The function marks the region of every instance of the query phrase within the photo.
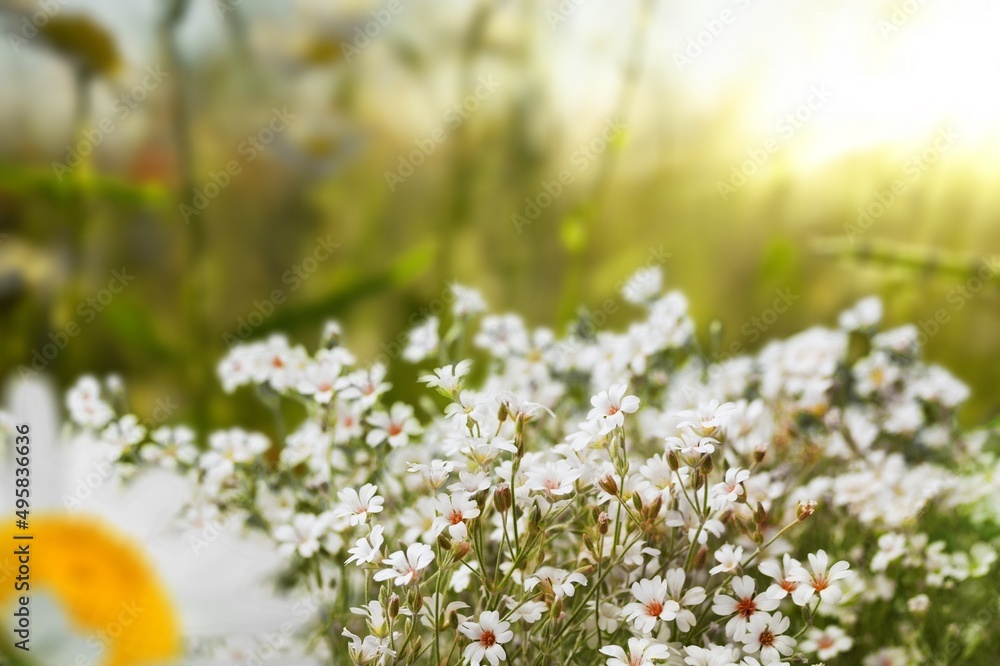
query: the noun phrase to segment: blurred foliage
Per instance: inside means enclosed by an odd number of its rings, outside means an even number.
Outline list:
[[[632,271],[665,253],[668,284],[687,292],[704,338],[712,321],[722,323],[723,348],[736,339],[751,347],[815,324],[834,325],[838,311],[870,292],[884,296],[889,325],[929,321],[943,308],[949,319],[927,343],[928,356],[955,371],[975,391],[965,419],[996,418],[1000,401],[992,362],[1000,353],[1000,296],[996,279],[959,304],[953,293],[1000,247],[993,173],[979,168],[974,155],[957,152],[937,165],[854,241],[844,230],[899,171],[906,148],[857,150],[804,171],[783,153],[724,202],[717,187],[753,143],[737,124],[742,90],[724,105],[685,114],[683,99],[659,99],[648,92],[648,2],[613,29],[625,33],[628,49],[607,56],[621,74],[612,100],[594,100],[628,126],[589,158],[574,162],[574,155],[602,133],[607,120],[584,108],[570,124],[557,111],[558,83],[547,74],[546,3],[481,1],[448,18],[419,2],[375,31],[370,21],[381,5],[360,3],[301,16],[224,2],[161,2],[151,25],[137,26],[148,55],[139,60],[94,16],[61,14],[4,64],[22,77],[50,77],[46,98],[23,96],[3,103],[19,108],[24,124],[4,126],[0,170],[0,372],[9,377],[75,323],[80,329],[43,369],[65,384],[86,372],[123,374],[141,413],[166,395],[182,405],[178,417],[221,426],[238,421],[270,429],[270,416],[252,408],[253,396],[222,397],[213,373],[228,338],[279,289],[283,297],[252,335],[282,331],[315,345],[323,320],[341,319],[351,348],[370,359],[411,325],[413,317],[453,279],[482,289],[494,310],[523,312],[532,324],[564,328],[582,307],[597,311]],[[449,108],[475,94],[480,78],[496,74],[503,84],[455,127],[445,121]],[[441,126],[448,131],[410,176],[390,190],[386,178]],[[744,327],[769,307],[781,289],[800,299],[760,335]],[[67,173],[55,167],[109,117],[115,127]],[[513,223],[565,169],[574,175],[526,227]],[[122,267],[137,278],[98,311],[88,306]],[[164,82],[138,96],[135,86],[153,64],[169,72]],[[338,250],[305,274],[319,239],[332,239]],[[277,109],[296,115],[286,131],[263,133]],[[393,368],[398,396],[412,396],[407,368]],[[622,303],[606,326],[622,327],[633,313]],[[367,28],[378,33],[355,53],[347,49]],[[14,10],[3,18],[16,28],[25,15]],[[196,206],[186,222],[180,205]],[[218,39],[205,48],[205,33]]]

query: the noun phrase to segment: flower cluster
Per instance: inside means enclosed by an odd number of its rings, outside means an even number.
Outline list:
[[[622,297],[648,315],[622,332],[596,332],[577,325],[562,339],[548,329],[530,330],[518,315],[489,315],[479,294],[456,284],[452,311],[419,322],[402,354],[406,362],[428,364],[419,381],[423,394],[411,403],[395,400],[385,364],[360,365],[332,323],[314,354],[280,336],[234,348],[218,367],[226,391],[254,387],[273,406],[287,400],[304,406],[308,416],[279,442],[235,427],[200,438],[183,426],[147,432],[110,403],[96,380],[84,378],[67,396],[72,420],[93,431],[122,467],[162,466],[197,481],[191,511],[238,518],[268,535],[287,562],[286,584],[291,592],[321,599],[313,627],[301,640],[329,663],[392,664],[606,663],[610,666],[756,666],[780,663],[916,664],[947,649],[948,635],[921,631],[930,614],[960,613],[978,591],[966,581],[987,576],[997,558],[994,546],[963,525],[996,524],[997,460],[992,431],[961,432],[955,416],[967,389],[943,369],[921,363],[915,327],[880,331],[881,303],[868,299],[843,315],[837,329],[817,328],[768,345],[757,354],[716,359],[700,345],[682,293],[662,293],[662,274],[646,268],[625,284]],[[984,631],[963,637],[969,655],[985,644]]]

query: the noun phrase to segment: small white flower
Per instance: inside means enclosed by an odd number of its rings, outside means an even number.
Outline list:
[[[824,603],[837,603],[841,598],[842,592],[835,582],[852,575],[847,562],[842,560],[837,562],[828,568],[829,560],[825,550],[820,550],[816,553],[808,555],[810,566],[809,570],[799,567],[789,573],[789,577],[801,584],[792,595],[793,601],[798,605],[803,606],[807,604],[814,594],[818,594]]]
[[[628,385],[622,384],[612,384],[608,390],[599,393],[591,398],[592,408],[588,414],[588,420],[595,420],[602,424],[602,431],[606,433],[624,425],[624,415],[635,413],[639,407],[639,398],[633,395],[626,395]]]
[[[790,625],[790,620],[778,612],[772,614],[762,612],[754,615],[749,622],[746,632],[740,640],[744,645],[744,650],[751,654],[760,653],[761,662],[766,666],[770,664],[779,663],[782,657],[791,655],[796,644],[795,639],[783,635]]]
[[[759,612],[776,610],[780,602],[764,593],[755,596],[756,583],[752,577],[748,576],[736,577],[732,581],[732,587],[736,598],[726,595],[719,595],[715,597],[712,611],[721,616],[732,616],[726,625],[726,634],[735,640],[741,640],[751,619]]]
[[[388,567],[375,573],[373,577],[374,581],[392,580],[396,586],[407,585],[419,578],[420,572],[431,564],[435,558],[433,550],[430,546],[418,542],[410,545],[405,552],[398,550],[382,561]]]
[[[710,506],[715,511],[719,511],[728,505],[737,501],[741,496],[745,495],[745,490],[743,484],[750,476],[750,471],[738,468],[729,468],[725,474],[725,480],[713,486],[710,491]]]
[[[548,606],[543,601],[531,601],[519,602],[513,598],[508,598],[505,603],[510,611],[508,617],[511,622],[515,622],[522,620],[529,624],[539,621],[547,610]]]
[[[313,514],[296,514],[289,525],[282,525],[275,528],[274,537],[279,544],[279,553],[286,558],[296,551],[303,558],[311,558],[320,548],[320,539],[328,529],[328,522],[323,518]]]
[[[472,363],[470,360],[464,360],[454,365],[448,365],[433,370],[434,375],[426,375],[419,377],[418,381],[424,383],[430,388],[440,388],[444,393],[456,394],[459,390],[461,386],[461,380],[468,374],[471,369]]]
[[[464,656],[473,666],[479,666],[485,659],[493,666],[506,659],[506,655],[503,645],[513,639],[513,632],[509,630],[510,622],[500,620],[498,611],[485,611],[480,614],[478,622],[466,621],[459,626],[459,630],[474,642],[465,647]]]
[[[463,492],[459,492],[442,498],[435,498],[435,504],[439,515],[434,521],[432,527],[432,533],[436,536],[448,528],[450,536],[454,539],[464,540],[468,533],[467,527],[464,521],[471,520],[479,516],[480,511],[476,502]]]
[[[696,618],[693,612],[686,607],[699,605],[705,600],[706,596],[704,588],[696,586],[684,591],[686,575],[683,569],[679,568],[670,569],[666,574],[666,580],[668,592],[668,598],[677,602],[681,608],[677,611],[675,621],[679,630],[683,632],[689,631],[696,623]]]
[[[97,429],[107,424],[114,416],[114,410],[105,402],[101,398],[101,389],[100,384],[94,377],[84,376],[67,392],[66,403],[71,419],[80,426]]]
[[[382,512],[384,499],[377,495],[377,486],[369,483],[356,490],[352,488],[345,488],[339,491],[338,496],[340,503],[334,510],[334,515],[349,518],[351,525],[357,525],[366,522],[369,514]]]
[[[383,526],[377,525],[372,527],[371,533],[367,536],[357,540],[354,547],[347,551],[351,556],[346,560],[345,565],[355,561],[359,567],[367,564],[373,564],[381,559],[381,548],[384,543],[383,532]]]
[[[531,576],[526,578],[524,584],[525,589],[529,591],[540,585],[545,589],[551,589],[554,595],[558,598],[574,596],[575,590],[573,585],[588,585],[587,579],[580,573],[575,572],[571,573],[567,571],[548,566],[542,566]]]
[[[731,417],[736,413],[737,409],[733,403],[720,404],[718,400],[713,400],[709,402],[699,404],[697,409],[680,411],[677,416],[680,420],[678,424],[679,429],[689,428],[700,437],[719,437],[725,430]]]
[[[660,295],[662,288],[663,274],[661,268],[655,267],[645,267],[638,270],[630,277],[622,288],[621,292],[626,301],[635,304],[646,304],[653,300]]]
[[[622,648],[618,646],[607,646],[600,649],[601,653],[609,657],[605,666],[654,666],[670,658],[670,650],[668,646],[643,638],[631,637],[628,641],[628,653]]]
[[[729,573],[735,571],[739,568],[741,562],[743,551],[742,547],[734,547],[729,544],[725,544],[713,554],[719,564],[711,569],[709,573],[712,575],[719,573]]]
[[[368,417],[368,423],[373,426],[366,437],[366,442],[373,447],[387,441],[392,449],[407,445],[411,436],[419,435],[423,431],[419,423],[413,415],[414,411],[411,406],[397,401],[391,408],[389,413],[381,412],[375,412]]]
[[[412,363],[417,363],[437,352],[439,341],[438,330],[440,322],[437,317],[431,316],[424,322],[416,326],[408,332],[406,337],[407,343],[402,353],[404,359]]]
[[[527,470],[526,475],[525,488],[544,492],[550,495],[560,496],[569,494],[573,491],[576,480],[580,477],[580,471],[572,466],[565,460],[557,460],[533,466]]]
[[[636,630],[643,634],[651,634],[658,621],[667,621],[674,620],[681,605],[676,601],[668,599],[667,583],[659,575],[651,579],[643,579],[632,584],[631,588],[632,594],[636,601],[628,604],[622,610],[628,620],[632,622]]]
[[[823,660],[832,659],[841,653],[848,652],[853,646],[853,641],[842,628],[836,625],[831,625],[822,629],[815,627],[809,629],[804,640],[799,647],[802,651],[816,654],[819,659]]]
[[[448,288],[456,298],[451,308],[456,319],[471,316],[486,311],[487,305],[480,292],[476,290],[457,283],[451,283]]]
[[[408,463],[408,471],[411,473],[420,473],[426,486],[435,491],[439,490],[444,484],[450,473],[454,471],[458,466],[454,462],[436,459],[429,464],[417,463]]]
[[[795,592],[800,584],[788,576],[791,572],[801,567],[801,563],[786,553],[783,557],[781,565],[773,561],[762,562],[758,567],[759,571],[774,581],[765,593],[769,598],[780,600]]]

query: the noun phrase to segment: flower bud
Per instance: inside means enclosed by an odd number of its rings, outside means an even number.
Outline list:
[[[466,541],[456,541],[451,548],[452,555],[455,561],[461,561],[471,550],[471,545]]]
[[[500,406],[498,411],[497,418],[500,424],[505,422],[508,416],[508,412],[507,408],[506,403],[501,402]]]
[[[598,530],[601,535],[606,535],[609,530],[609,515],[605,512],[601,512],[597,519],[598,526]]]
[[[396,617],[398,617],[400,609],[400,599],[397,594],[393,593],[389,598],[388,607],[388,616],[391,620],[395,620]]]
[[[767,450],[767,443],[762,443],[757,445],[753,452],[753,460],[756,465],[762,462],[766,456]]]
[[[700,462],[700,468],[703,474],[707,477],[714,469],[714,461],[712,455],[709,454],[704,456]]]
[[[533,533],[538,531],[540,527],[541,517],[541,511],[538,505],[536,503],[532,508],[529,518],[529,531]]]
[[[452,609],[448,614],[447,619],[449,627],[453,630],[457,630],[460,623],[458,614],[456,610]]]
[[[616,480],[611,474],[606,474],[599,479],[598,484],[605,492],[612,496],[617,497],[619,490]]]
[[[668,465],[671,470],[675,472],[679,469],[680,465],[679,459],[674,451],[670,451],[667,456]]]
[[[817,502],[814,500],[809,500],[802,502],[801,500],[796,507],[796,516],[798,521],[803,521],[815,513],[817,506]]]
[[[768,513],[763,504],[758,504],[754,511],[753,517],[754,521],[757,525],[761,525],[767,522],[768,517]]]
[[[632,496],[632,502],[635,509],[640,512],[643,510],[643,504],[640,493],[636,492]]]
[[[437,538],[437,543],[439,547],[442,551],[446,551],[452,549],[452,542],[449,536],[445,532],[441,532]]]
[[[495,488],[494,493],[494,507],[503,514],[509,510],[512,504],[512,491],[510,487],[507,483],[502,483]]]

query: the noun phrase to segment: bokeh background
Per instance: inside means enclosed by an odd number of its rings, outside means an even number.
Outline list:
[[[658,0],[288,0],[4,0],[0,65],[0,368],[7,377],[31,368],[65,386],[81,373],[118,373],[124,378],[139,412],[207,426],[268,425],[250,396],[222,396],[213,369],[234,336],[258,338],[280,330],[313,345],[326,318],[342,320],[349,343],[363,359],[386,353],[451,279],[480,288],[494,310],[522,312],[532,324],[563,329],[582,314],[609,328],[622,327],[631,314],[624,305],[604,313],[602,305],[635,267],[662,264],[669,284],[688,293],[705,340],[713,321],[721,322],[723,347],[737,340],[751,349],[812,324],[834,324],[837,312],[866,294],[883,295],[889,323],[924,322],[927,354],[970,384],[975,394],[963,418],[974,423],[994,418],[1000,406],[995,360],[1000,352],[1000,295],[988,261],[1000,248],[1000,95],[992,83],[1000,58],[995,32],[1000,6],[985,0],[813,0]],[[760,320],[781,293],[795,300],[786,314]],[[397,363],[391,379],[407,392],[408,369]]]

